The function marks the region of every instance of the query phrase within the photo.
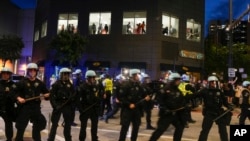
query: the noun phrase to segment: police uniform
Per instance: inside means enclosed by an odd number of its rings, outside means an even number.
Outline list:
[[[17,127],[16,141],[23,141],[23,137],[24,133],[29,121],[30,120],[33,124],[32,138],[36,141],[41,141],[41,138],[40,131],[46,128],[46,120],[44,116],[42,115],[41,110],[41,102],[40,98],[38,98],[18,105],[18,114],[16,120],[16,129]],[[17,85],[16,93],[19,94],[15,97],[20,97],[26,99],[36,97],[41,95],[39,94],[45,94],[49,93],[48,89],[46,87],[45,83],[44,83],[40,80],[36,78],[36,79],[32,81],[28,78],[24,78],[24,79],[18,82]]]
[[[250,92],[249,88],[250,84],[250,81],[244,81],[243,83],[243,87],[244,87],[241,92],[240,101],[239,105],[240,104],[241,111],[239,119],[239,124],[241,125],[245,125],[245,122],[246,118],[250,119]]]
[[[12,141],[13,135],[13,123],[15,120],[16,115],[15,110],[13,95],[13,91],[16,87],[16,85],[13,81],[9,80],[0,80],[0,115],[3,119],[5,124],[5,133],[7,140],[8,141]]]
[[[175,128],[173,139],[175,141],[181,141],[182,136],[186,122],[186,111],[185,109],[187,104],[184,96],[175,83],[177,82],[175,81],[180,81],[180,75],[177,73],[171,73],[169,77],[172,77],[163,88],[161,88],[159,93],[157,97],[157,100],[159,104],[159,119],[157,123],[157,127],[155,131],[152,134],[149,141],[155,141],[159,139],[160,137],[172,123]]]
[[[132,126],[131,141],[136,141],[137,139],[139,128],[139,127],[141,123],[141,119],[143,110],[143,106],[142,104],[144,101],[145,96],[145,92],[139,80],[138,81],[132,78],[122,84],[120,88],[118,93],[121,105],[121,127],[119,141],[125,141],[128,129],[129,129],[130,123],[132,123]],[[141,72],[140,71],[136,69],[131,69],[130,72],[130,77],[139,77],[137,76],[132,76],[135,75],[139,75],[137,74]],[[135,107],[131,109],[131,107],[129,106],[133,105],[133,103]]]
[[[210,76],[208,79],[209,87],[201,89],[197,94],[198,96],[202,97],[203,101],[203,109],[202,113],[204,118],[203,119],[202,125],[202,129],[200,133],[198,141],[206,141],[208,137],[209,132],[214,122],[214,120],[224,112],[223,106],[228,107],[226,108],[231,108],[227,101],[227,100],[221,89],[219,89],[216,83],[219,80],[214,76]],[[226,129],[227,124],[229,124],[225,117],[227,116],[220,118],[219,119],[215,121],[218,126],[220,136],[220,140],[223,141],[228,141],[227,127]],[[209,86],[211,85],[210,83],[213,83],[213,85],[216,85],[216,87],[212,86],[214,87]],[[226,115],[230,117],[232,113],[230,111],[230,113]]]
[[[146,113],[146,120],[147,126],[146,124],[146,129],[154,130],[155,128],[152,126],[151,121],[152,110],[154,106],[154,101],[152,99],[153,95],[153,91],[150,87],[150,86],[149,82],[145,82],[145,80],[142,84],[142,86],[144,90],[146,95],[150,95],[151,99],[149,101],[145,101],[143,104],[143,108],[145,113]],[[148,78],[143,78],[146,79]]]
[[[55,139],[56,132],[61,115],[63,115],[64,121],[64,132],[65,141],[71,141],[71,126],[73,119],[72,114],[74,111],[74,109],[72,108],[75,102],[75,93],[73,84],[71,83],[69,79],[68,80],[64,80],[60,79],[61,80],[57,80],[52,86],[52,88],[50,91],[50,102],[53,109],[51,119],[52,125],[49,136],[48,141],[54,141]],[[70,73],[70,71],[66,68],[62,68],[61,71],[61,73]]]
[[[98,127],[98,120],[100,109],[100,102],[102,90],[100,88],[99,84],[96,82],[92,83],[87,80],[84,82],[78,87],[77,92],[77,106],[79,110],[80,114],[80,118],[81,124],[79,138],[80,141],[84,141],[86,138],[86,130],[88,123],[88,119],[92,120],[91,121],[91,133],[92,141],[98,141],[97,131]],[[94,77],[89,79],[95,79],[95,77],[96,75],[94,71],[90,70],[88,70],[85,75],[85,78],[87,79],[90,77]]]

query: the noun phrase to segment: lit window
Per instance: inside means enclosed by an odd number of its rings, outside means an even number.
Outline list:
[[[187,22],[186,35],[186,39],[189,40],[196,41],[200,41],[201,31],[201,25],[193,20],[194,19],[188,19]]]
[[[179,36],[179,19],[176,17],[167,13],[163,13],[162,16],[162,34],[165,36],[169,36],[178,38]]]
[[[124,12],[123,17],[123,28],[122,30],[123,34],[146,34],[146,12]]]
[[[110,34],[111,22],[111,13],[109,12],[102,12],[98,13],[90,13],[89,20],[89,34]]]
[[[58,27],[57,32],[59,33],[60,31],[64,31],[66,30],[70,32],[75,33],[77,32],[78,22],[78,14],[59,14],[58,21]]]
[[[36,30],[34,36],[34,41],[40,40],[39,39],[39,30]]]
[[[46,36],[47,34],[47,21],[42,24],[41,33],[41,38]]]

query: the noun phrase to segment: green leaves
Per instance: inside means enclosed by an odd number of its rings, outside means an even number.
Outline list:
[[[13,60],[21,58],[22,49],[24,48],[24,44],[22,40],[23,39],[15,35],[3,35],[0,39],[0,57],[3,61],[3,66],[5,66],[6,61],[9,60]]]
[[[66,31],[63,31],[58,34],[58,35],[54,37],[50,43],[50,49],[55,51],[55,59],[60,61],[61,64],[65,62],[67,62],[70,64],[70,68],[71,67],[75,65],[79,65],[77,63],[81,58],[86,50],[87,39],[83,36],[78,33],[74,33]]]

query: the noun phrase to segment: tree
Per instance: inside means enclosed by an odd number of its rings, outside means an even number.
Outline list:
[[[204,68],[206,73],[210,74],[213,72],[217,72],[215,73],[219,74],[223,71],[224,77],[227,77],[228,71],[228,67],[229,67],[228,63],[229,55],[229,50],[227,46],[222,46],[217,44],[217,45],[209,43],[209,41],[208,41],[205,47],[205,59]],[[248,66],[248,65],[250,62],[250,47],[246,45],[238,43],[239,44],[234,44],[232,47],[232,54],[233,64],[232,64],[234,68],[244,68],[245,72],[244,73],[250,74],[250,69]]]
[[[83,36],[78,33],[74,33],[69,31],[61,31],[58,35],[54,37],[50,43],[50,49],[55,51],[55,59],[60,61],[58,62],[61,64],[65,63],[65,62],[69,64],[70,68],[74,67],[72,66],[77,66],[78,64],[79,59],[81,59],[83,54],[84,53],[86,49],[87,39]]]
[[[23,39],[15,35],[3,35],[0,39],[0,58],[2,59],[3,65],[2,67],[5,67],[5,65],[8,60],[12,61],[18,59],[22,58],[21,57],[21,53],[23,48],[24,48],[24,44],[22,40]]]

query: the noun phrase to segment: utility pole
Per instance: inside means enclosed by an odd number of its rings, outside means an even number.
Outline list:
[[[227,31],[227,45],[229,50],[228,63],[228,72],[233,66],[233,60],[232,56],[233,58],[232,49],[232,42],[233,36],[232,31],[231,29]],[[232,0],[229,0],[229,28],[231,24],[232,26],[232,17],[233,13],[232,8]],[[234,76],[235,74],[235,72],[232,76],[229,71],[228,74],[229,80],[233,80],[231,79],[236,76]]]
[[[233,8],[232,4],[232,0],[229,0],[229,24],[227,28],[226,27],[227,41],[227,45],[229,50],[228,63],[228,74],[229,80],[232,80],[235,76],[235,72],[232,72],[233,68],[233,59],[232,44],[233,34],[232,30],[237,26],[244,16],[250,13],[250,8],[249,3],[247,9],[247,10],[243,12],[240,16],[240,17],[233,21],[233,17],[232,6]]]

